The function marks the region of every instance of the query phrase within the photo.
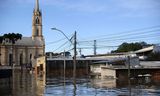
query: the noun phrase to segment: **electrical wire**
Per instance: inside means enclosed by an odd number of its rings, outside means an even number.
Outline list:
[[[110,36],[103,38],[96,39],[97,40],[101,40],[108,39],[106,40],[111,39],[118,38],[131,37],[136,36],[134,37],[141,36],[148,34],[155,34],[155,32],[159,32],[160,30],[160,29],[157,30],[145,31],[141,33],[134,33],[130,34],[132,33],[124,34],[119,34],[114,36]],[[88,42],[93,42],[95,39],[94,40],[82,41],[78,42],[80,43],[84,43],[85,42],[90,43]]]
[[[61,45],[52,52],[54,52],[66,45],[68,41],[67,41]]]
[[[126,31],[115,33],[113,35],[113,32],[110,34],[98,36],[95,37],[99,37],[101,38],[104,37],[113,36],[117,35],[115,36],[119,35],[128,34],[135,33],[135,32],[139,34],[141,32],[147,32],[145,31],[157,28],[160,28],[160,25],[156,25],[156,26],[147,27],[138,29],[130,30],[131,31]],[[91,40],[84,40],[83,38],[83,40],[88,42],[89,41],[93,41]],[[93,40],[97,39],[96,40],[100,38],[96,38]]]
[[[64,40],[65,40],[65,38],[61,38],[61,39],[51,42],[47,42],[46,45],[49,45],[58,43]]]
[[[153,40],[157,40],[155,39],[160,38],[159,31],[160,33],[160,25],[156,26],[154,26],[146,28],[136,29],[137,30],[126,31],[122,33],[118,34],[104,35],[102,36],[93,40],[89,39],[91,40],[85,40],[81,41],[77,40],[77,49],[93,49],[94,47],[94,40],[96,40],[97,44],[96,45],[97,50],[100,49],[115,48],[119,47],[120,42],[121,43],[126,42],[131,42],[135,41],[137,42],[142,41]],[[68,46],[66,46],[68,41],[67,41],[54,50],[55,51],[59,50],[63,48],[64,49],[68,49],[68,51],[70,51],[74,49],[72,48],[71,47],[72,44],[71,44]],[[65,38],[61,38],[63,39],[60,39],[56,41],[48,43],[47,45],[54,44],[55,44],[64,40],[65,40]],[[116,46],[112,46],[113,42],[115,44],[117,43],[118,45]],[[70,40],[72,40],[71,38]]]

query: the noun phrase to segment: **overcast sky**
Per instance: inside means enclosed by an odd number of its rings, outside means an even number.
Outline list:
[[[160,43],[159,37],[157,37],[160,33],[159,29],[160,29],[159,25],[160,21],[160,0],[39,0],[40,4],[40,9],[42,10],[43,22],[43,33],[45,38],[46,44],[46,51],[60,52],[60,51],[72,49],[72,47],[66,39],[62,40],[65,37],[61,33],[54,31],[50,30],[50,28],[55,27],[63,31],[69,38],[73,35],[74,31],[77,31],[77,36],[79,44],[78,45],[82,50],[82,54],[93,54],[93,44],[92,40],[97,40],[97,44],[100,48],[97,49],[97,53],[105,53],[110,50],[114,50],[116,47],[104,47],[107,46],[117,46],[124,42],[132,42],[145,41],[148,43]],[[35,4],[35,0],[0,0],[0,34],[12,32],[18,32],[28,37],[31,36],[32,28],[32,19],[33,11]],[[133,31],[130,35],[128,32],[137,29],[144,29],[140,32]],[[128,35],[128,37],[122,38],[121,34]],[[59,48],[64,42],[67,42],[63,47]],[[140,33],[140,37],[138,37],[139,32]],[[82,49],[87,47],[89,49]],[[55,41],[60,41],[56,43]],[[143,30],[147,28],[147,30]],[[134,39],[127,39],[132,38]]]

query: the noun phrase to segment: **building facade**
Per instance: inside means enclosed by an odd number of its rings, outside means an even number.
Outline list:
[[[42,28],[42,14],[40,9],[39,8],[39,2],[40,1],[36,0],[35,7],[33,12],[32,21],[32,36],[30,37],[22,37],[22,39],[15,42],[17,43],[13,44],[7,41],[8,40],[3,40],[2,44],[0,44],[0,65],[7,65],[12,66],[13,64],[18,66],[19,65],[34,65],[32,64],[35,59],[41,56],[44,56],[45,54],[45,42],[43,37]]]

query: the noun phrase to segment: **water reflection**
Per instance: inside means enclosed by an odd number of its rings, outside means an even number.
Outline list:
[[[0,78],[0,96],[10,96],[12,92],[11,79],[12,78]]]
[[[0,96],[44,96],[44,87],[45,89],[44,85],[45,83],[44,79],[45,81],[44,77],[39,78],[35,78],[37,77],[33,74],[30,74],[27,72],[23,70],[24,71],[14,71],[13,73],[13,77],[6,78],[0,79],[0,84],[1,82],[3,86],[0,87]]]
[[[131,79],[130,82],[117,80],[118,79],[103,79],[85,78],[76,78],[76,89],[74,86],[73,82],[73,78],[65,77],[47,77],[45,81],[45,76],[41,77],[37,77],[33,74],[30,74],[24,71],[22,72],[18,71],[14,71],[13,77],[0,79],[0,96],[129,96],[127,95],[136,96],[160,96],[160,82],[146,79],[147,78],[143,78]]]
[[[85,95],[90,96],[159,96],[160,94],[160,86],[156,84],[158,83],[152,82],[148,83],[144,82],[138,83],[139,82],[138,78],[137,80],[132,80],[129,82],[125,81],[121,81],[114,79],[91,79],[81,78],[77,78],[76,83],[77,81],[77,89],[74,89],[74,86],[72,82],[72,79],[68,78],[66,78],[65,87],[64,85],[60,79],[61,78],[47,78],[46,82],[45,96],[87,96]],[[128,85],[129,84],[131,85]]]

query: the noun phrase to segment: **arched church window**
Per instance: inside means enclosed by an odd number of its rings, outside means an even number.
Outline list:
[[[30,58],[29,67],[32,68],[32,54],[30,54]]]
[[[39,24],[39,19],[40,18],[36,17],[36,24]]]

